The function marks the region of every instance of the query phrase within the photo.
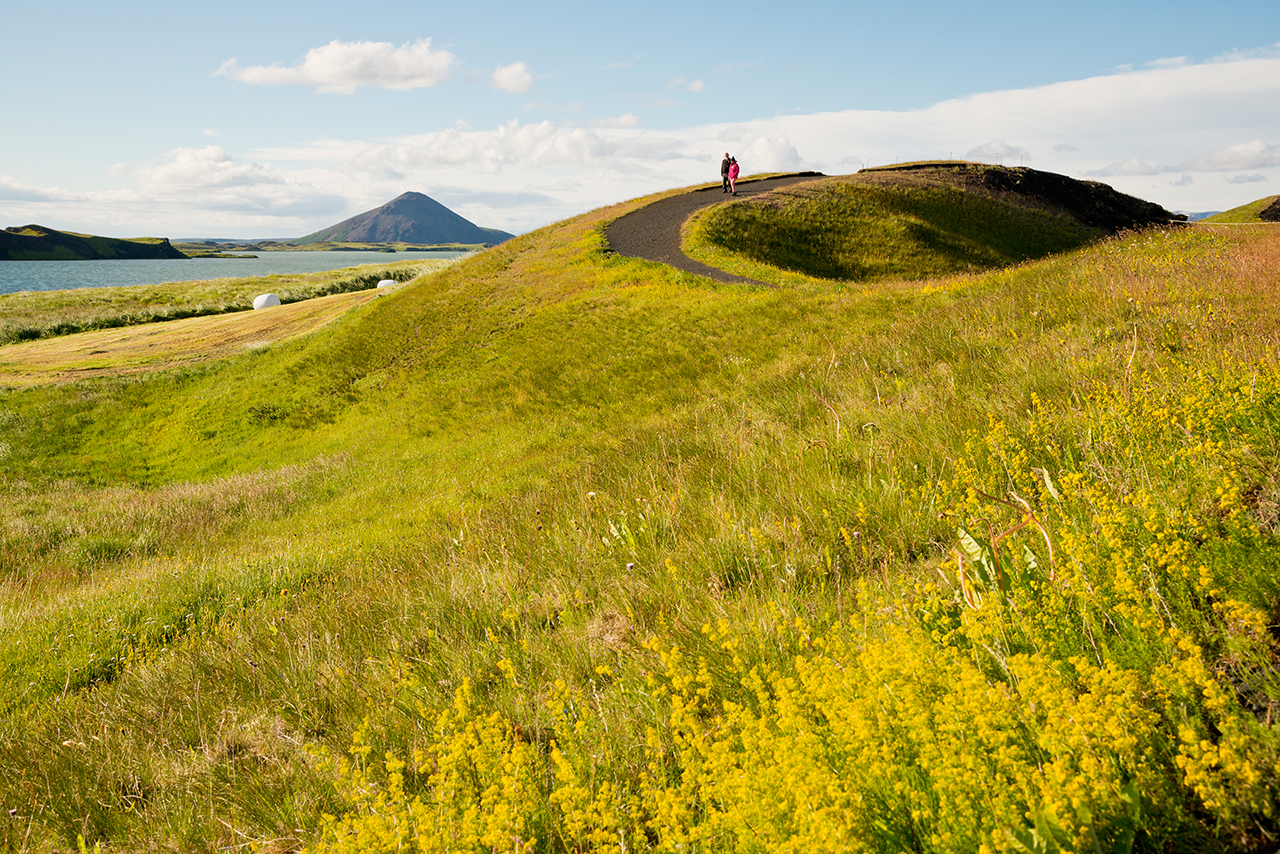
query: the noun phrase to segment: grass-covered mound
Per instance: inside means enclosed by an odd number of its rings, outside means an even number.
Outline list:
[[[1230,224],[1273,222],[1280,221],[1280,195],[1274,195],[1259,199],[1241,206],[1205,218],[1202,222]]]
[[[1110,233],[1173,220],[1173,215],[1155,205],[1122,195],[1106,186],[1022,168],[1006,168],[964,163],[943,163],[884,168],[820,181],[733,204],[714,207],[696,217],[687,236],[689,255],[706,263],[775,284],[795,280],[790,274],[858,282],[915,279],[992,269],[1077,248]]]
[[[124,850],[211,851],[255,842],[260,850],[582,850],[831,851],[1197,850],[1262,847],[1277,832],[1280,696],[1277,672],[1280,371],[1272,353],[1280,248],[1266,233],[1167,232],[1126,237],[1004,271],[854,292],[812,284],[763,291],[724,286],[606,253],[601,227],[633,202],[523,236],[370,303],[308,339],[188,371],[7,393],[0,401],[0,680],[0,837],[10,849],[71,847],[78,836]]]

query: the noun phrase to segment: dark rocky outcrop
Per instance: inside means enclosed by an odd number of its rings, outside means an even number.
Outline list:
[[[0,231],[0,260],[90,260],[113,259],[179,259],[189,257],[170,244],[168,238],[124,239],[69,233],[34,224],[10,228]]]
[[[1280,222],[1280,198],[1277,198],[1268,206],[1258,213],[1259,219],[1268,222]]]
[[[385,205],[299,239],[299,243],[335,242],[437,244],[453,243],[468,244],[494,244],[513,237],[510,233],[478,226],[422,193],[408,191]]]

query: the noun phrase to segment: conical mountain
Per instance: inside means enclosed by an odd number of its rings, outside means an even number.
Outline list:
[[[464,244],[499,243],[514,236],[506,232],[478,226],[422,193],[407,192],[380,207],[355,216],[335,225],[298,239],[302,243],[325,242],[355,242],[388,243],[399,242],[421,244],[460,243]]]

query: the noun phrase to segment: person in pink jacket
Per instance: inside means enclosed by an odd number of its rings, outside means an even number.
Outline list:
[[[736,180],[739,174],[739,167],[736,158],[730,158],[730,162],[728,176],[730,186],[730,190],[733,195],[736,195]]]

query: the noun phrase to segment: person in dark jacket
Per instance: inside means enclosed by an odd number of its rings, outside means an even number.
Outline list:
[[[730,190],[729,172],[732,159],[728,153],[725,153],[721,166],[722,184],[722,192],[728,193]]]

